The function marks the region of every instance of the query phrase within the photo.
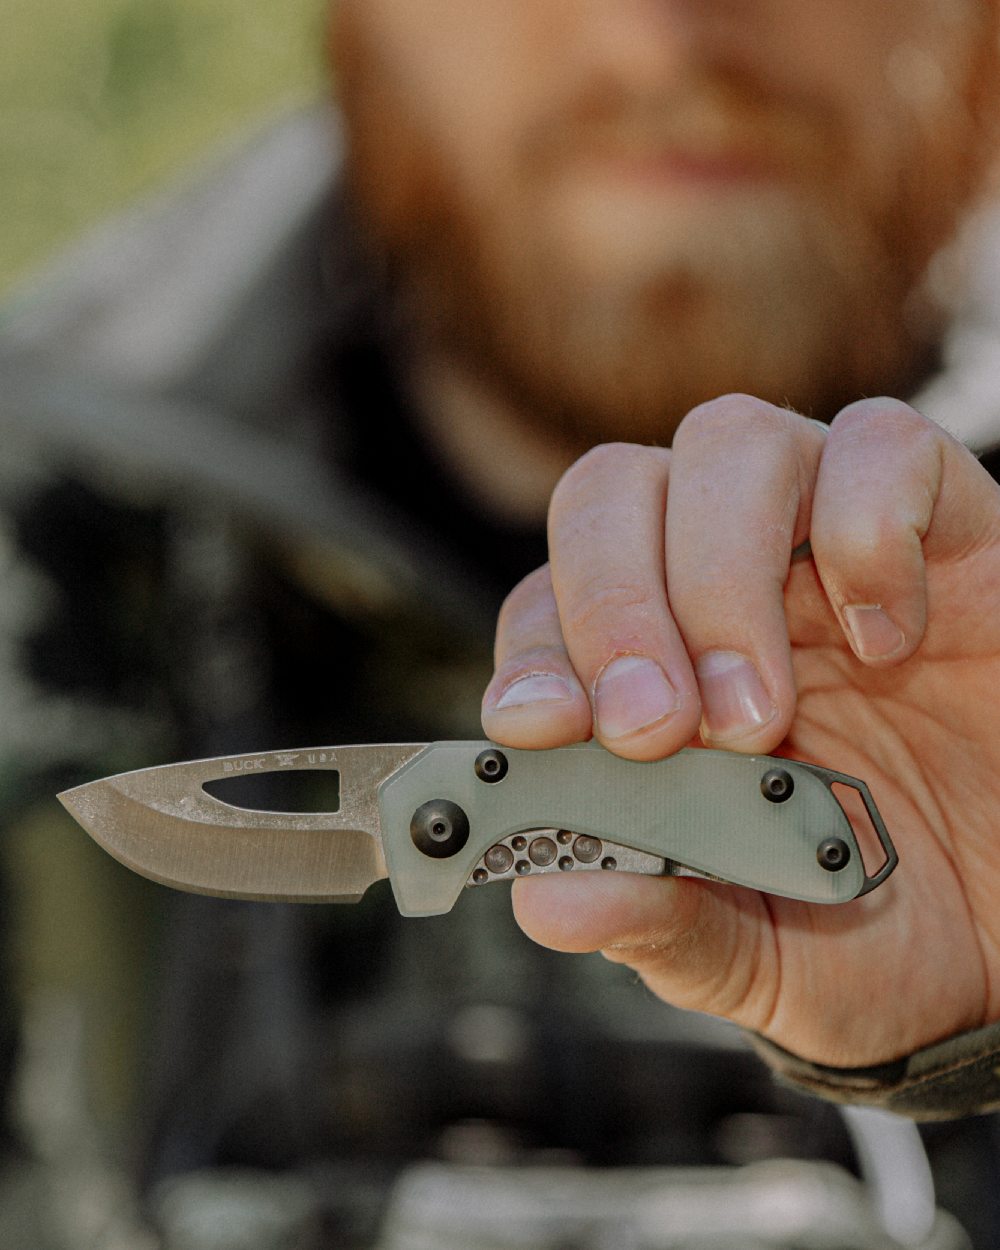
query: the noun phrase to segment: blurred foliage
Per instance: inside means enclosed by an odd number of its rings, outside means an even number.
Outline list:
[[[45,255],[120,204],[163,181],[224,138],[265,117],[288,109],[323,91],[323,0],[62,0],[3,0],[0,68],[0,287],[39,265]]]

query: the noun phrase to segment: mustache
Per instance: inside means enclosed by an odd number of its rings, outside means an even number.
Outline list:
[[[697,76],[680,82],[663,91],[653,93],[632,91],[615,82],[599,81],[588,84],[574,96],[556,102],[537,119],[525,136],[523,154],[534,165],[587,152],[608,152],[628,156],[654,155],[667,151],[708,155],[743,151],[762,154],[785,163],[815,165],[821,134],[825,138],[824,150],[829,150],[831,137],[838,142],[842,128],[828,106],[804,94],[793,94],[767,82],[747,77]]]

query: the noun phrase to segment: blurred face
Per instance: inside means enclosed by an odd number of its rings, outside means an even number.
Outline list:
[[[339,0],[331,46],[350,139],[348,176],[370,232],[421,343],[482,379],[535,421],[553,424],[582,445],[613,437],[665,442],[687,408],[718,393],[739,389],[823,415],[844,399],[906,387],[921,364],[925,330],[910,299],[931,255],[947,239],[984,172],[997,74],[995,0]]]

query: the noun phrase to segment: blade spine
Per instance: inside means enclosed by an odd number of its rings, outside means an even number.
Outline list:
[[[81,789],[98,781],[112,781],[141,774],[171,771],[193,766],[203,766],[263,756],[300,755],[324,752],[353,751],[420,750],[428,746],[429,742],[382,742],[378,743],[357,743],[281,749],[271,748],[258,751],[232,752],[220,755],[202,757],[143,766],[104,776],[60,792],[56,797]],[[267,773],[273,772],[323,770],[323,765],[308,764],[303,766],[292,765],[260,770]],[[337,768],[333,764],[331,771]]]
[[[356,803],[341,804],[335,812],[312,813],[280,812],[267,809],[242,807],[228,803],[204,789],[204,781],[220,780],[225,776],[201,776],[205,771],[218,772],[217,766],[232,761],[263,757],[298,756],[321,753],[361,752],[365,755],[406,752],[402,760],[397,761],[375,781],[371,793],[375,797],[382,783],[426,749],[428,742],[367,743],[234,753],[151,765],[101,777],[61,792],[56,796],[60,799],[103,782],[128,795],[128,783],[143,777],[149,780],[161,775],[176,787],[179,778],[183,788],[199,791],[211,807],[243,817],[259,818],[261,824],[257,825],[241,820],[230,824],[201,818],[190,812],[183,814],[157,806],[146,798],[132,800],[163,815],[191,823],[233,828],[257,828],[274,823],[271,818],[285,819],[278,829],[300,831],[304,819],[309,825],[324,819],[323,829],[349,831],[360,827]],[[253,775],[270,775],[288,772],[333,771],[346,772],[335,758],[330,764],[289,765],[264,768]],[[376,822],[375,828],[361,828],[381,845],[382,832],[380,826],[378,806],[376,802],[370,806]],[[352,789],[348,777],[342,776],[341,792]]]

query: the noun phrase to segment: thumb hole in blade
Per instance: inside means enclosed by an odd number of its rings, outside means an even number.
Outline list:
[[[334,813],[340,809],[340,776],[338,771],[331,769],[311,769],[305,768],[263,773],[242,773],[204,782],[202,787],[210,796],[236,808],[277,813],[311,814]]]

